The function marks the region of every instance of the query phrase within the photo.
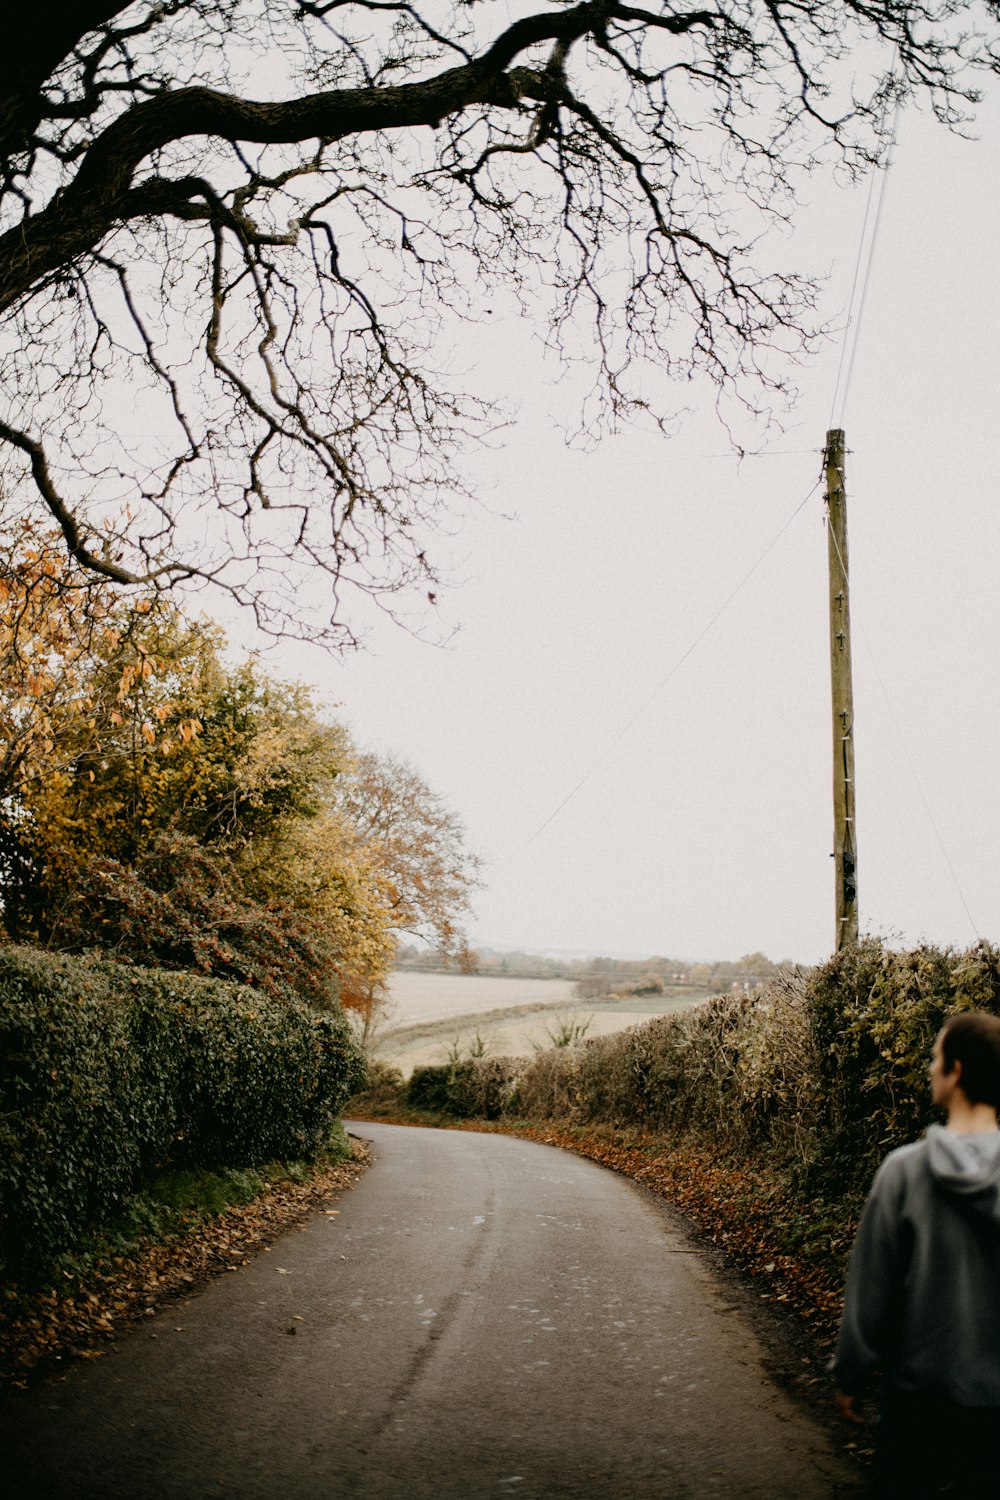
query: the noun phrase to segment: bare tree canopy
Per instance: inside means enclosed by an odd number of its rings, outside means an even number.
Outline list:
[[[459,489],[454,462],[490,415],[441,368],[443,322],[480,316],[490,295],[515,296],[556,348],[593,359],[596,391],[587,419],[600,424],[656,407],[641,377],[649,359],[672,377],[706,373],[725,394],[765,403],[811,338],[812,290],[808,281],[760,268],[752,239],[772,217],[790,216],[798,172],[820,165],[859,170],[879,157],[893,100],[917,93],[951,126],[967,118],[978,73],[1000,68],[996,0],[752,0],[501,4],[490,0],[36,0],[5,15],[0,66],[0,481],[8,517],[36,506],[52,515],[77,561],[128,586],[211,580],[254,608],[262,628],[350,640],[350,613],[339,602],[349,586],[384,595],[434,577],[423,550],[428,525]],[[329,580],[318,620],[309,621],[302,581],[319,573]]]

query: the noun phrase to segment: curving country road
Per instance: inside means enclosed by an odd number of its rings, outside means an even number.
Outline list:
[[[358,1124],[352,1130],[373,1142],[375,1164],[352,1190],[247,1266],[151,1320],[99,1361],[72,1369],[64,1381],[19,1394],[0,1408],[0,1487],[7,1496],[148,1500],[225,1496],[273,1500],[571,1500],[826,1500],[855,1493],[855,1477],[808,1414],[766,1376],[762,1348],[740,1308],[671,1211],[635,1185],[569,1153],[503,1136]]]

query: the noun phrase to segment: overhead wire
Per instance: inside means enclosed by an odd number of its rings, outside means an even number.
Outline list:
[[[517,857],[525,853],[607,760],[613,751],[703,641],[759,568],[820,487],[821,480],[817,480],[712,616],[673,664],[668,672],[650,692],[618,732],[559,803],[516,852]]]
[[[901,95],[897,99],[885,162],[880,171],[880,182],[877,206],[871,236],[867,234],[875,190],[876,176],[870,177],[865,213],[863,220],[848,307],[848,315],[831,406],[830,428],[842,427],[848,394],[853,376],[863,320],[882,221],[890,172],[896,147],[902,100]],[[859,278],[867,239],[868,251],[860,297],[855,310]],[[848,346],[850,350],[846,377],[841,390],[841,383]],[[849,342],[847,336],[853,328],[853,336]],[[897,47],[893,65],[898,54]]]
[[[880,174],[878,196],[873,226],[869,237],[868,230],[875,193],[876,176],[871,177],[848,307],[848,317],[838,367],[831,410],[830,428],[842,427],[849,392],[853,376],[885,205],[889,176],[896,148],[902,99],[899,95],[896,102],[886,159]],[[890,717],[918,795],[972,930],[978,939],[980,935],[960,881],[921,781],[890,695],[864,632],[860,631],[871,668],[890,713]],[[833,528],[830,533],[845,579],[846,568]],[[865,267],[859,298],[858,287],[863,260]],[[844,375],[845,359],[847,364],[846,379]]]
[[[852,327],[856,294],[867,237],[868,226],[874,197],[875,177],[869,180],[865,212],[860,235],[851,289],[848,301],[848,314],[841,346],[828,427],[833,428],[838,425],[838,400],[843,372],[848,350],[848,334]],[[840,406],[839,420],[843,421],[843,407],[846,402],[846,390],[844,400]],[[855,332],[854,349],[857,343],[857,331]],[[868,264],[870,270],[871,264],[871,253]],[[853,352],[851,364],[853,368]]]

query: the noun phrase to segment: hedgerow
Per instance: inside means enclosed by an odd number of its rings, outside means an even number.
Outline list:
[[[838,1204],[853,1213],[885,1151],[919,1135],[932,1118],[926,1075],[934,1037],[949,1012],[975,1007],[1000,1015],[1000,950],[983,942],[961,953],[925,946],[911,952],[892,952],[876,940],[866,940],[808,973],[780,973],[752,991],[719,997],[619,1033],[519,1059],[470,1059],[446,1068],[417,1070],[409,1084],[408,1104],[454,1115],[559,1121],[572,1126],[600,1125],[641,1131],[705,1147],[714,1154],[782,1172],[789,1196],[800,1204]]]
[[[511,1091],[521,1068],[517,1060],[504,1058],[482,1058],[456,1061],[440,1066],[422,1066],[415,1069],[406,1088],[406,1101],[410,1108],[465,1118],[496,1120],[504,1114],[511,1101]]]
[[[364,1062],[341,1013],[317,1014],[301,1004],[209,978],[54,955],[32,948],[0,947],[0,1263],[10,1274],[37,1266],[68,1245],[92,1219],[110,1211],[147,1171],[163,1166],[246,1167],[281,1158],[306,1158],[317,1149],[343,1103],[364,1081]]]
[[[720,997],[624,1031],[567,1049],[552,1049],[525,1061],[512,1089],[512,1107],[528,1118],[558,1118],[578,1124],[595,1123],[634,1127],[675,1136],[703,1135],[716,1145],[741,1150],[753,1145],[775,1151],[795,1150],[813,1117],[816,1058],[804,997],[805,980],[789,973],[750,993]]]

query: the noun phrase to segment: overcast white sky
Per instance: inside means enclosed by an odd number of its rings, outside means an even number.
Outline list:
[[[277,673],[312,681],[362,745],[408,758],[464,820],[470,845],[485,859],[485,881],[470,928],[473,941],[495,946],[724,958],[755,950],[812,962],[831,952],[834,928],[826,546],[820,490],[776,539],[818,478],[842,346],[834,341],[799,377],[802,402],[764,456],[737,463],[711,410],[695,414],[672,440],[633,432],[585,454],[566,450],[554,418],[573,407],[573,390],[554,385],[525,328],[497,321],[476,339],[476,355],[496,389],[522,397],[522,416],[499,450],[473,462],[481,502],[448,545],[463,580],[437,608],[461,629],[445,649],[424,643],[378,617],[363,652],[336,663],[307,647],[284,648],[270,663]],[[978,143],[961,142],[915,112],[903,115],[843,424],[848,434],[861,928],[905,944],[1000,939],[1000,831],[997,561],[1000,550],[996,445],[1000,360],[997,247],[1000,242],[1000,99],[981,111]],[[788,252],[801,268],[829,275],[824,313],[834,319],[848,308],[867,190],[849,193],[815,177]],[[681,659],[772,541],[772,551],[686,660]]]

